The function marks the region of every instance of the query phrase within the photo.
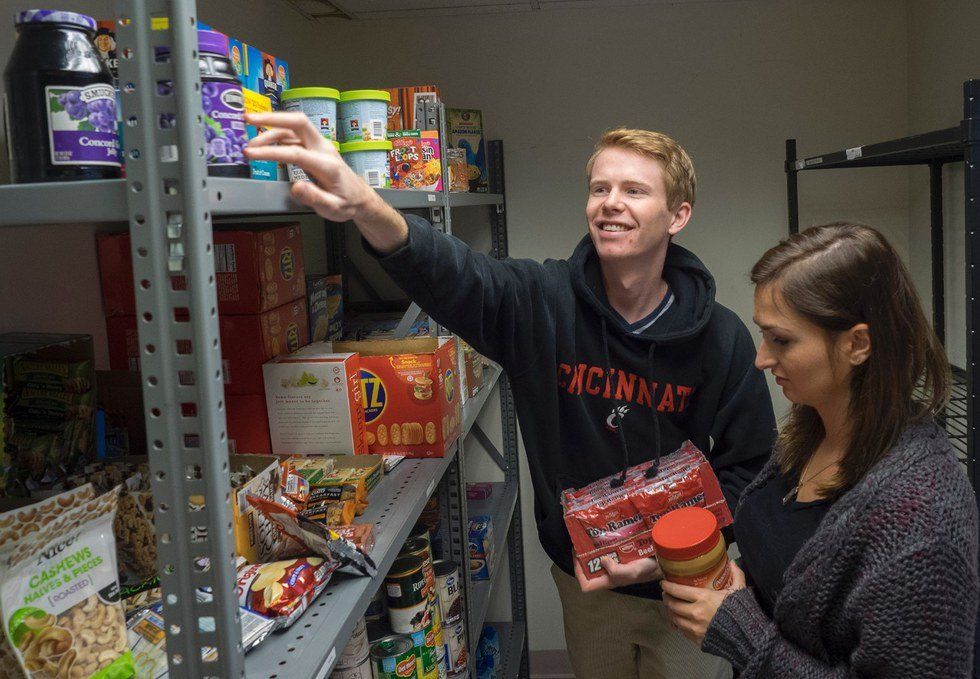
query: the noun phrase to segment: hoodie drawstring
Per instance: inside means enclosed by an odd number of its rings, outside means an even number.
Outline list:
[[[622,453],[622,471],[620,475],[611,479],[609,484],[613,489],[624,485],[629,467],[629,449],[625,433],[621,400],[617,398],[615,411],[617,430],[619,436]],[[655,405],[653,411],[655,458],[653,466],[646,472],[646,478],[652,478],[657,475],[661,453],[661,431]],[[611,379],[613,369],[610,356],[608,339],[607,324],[605,316],[600,316],[603,348],[607,371],[607,380]],[[648,366],[647,376],[651,385],[654,377],[653,360],[655,355],[656,343],[651,341],[647,362]]]

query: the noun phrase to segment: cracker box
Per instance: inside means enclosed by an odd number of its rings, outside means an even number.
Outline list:
[[[454,109],[446,108],[446,124],[449,148],[457,148],[466,150],[467,162],[467,175],[469,182],[469,191],[488,193],[488,175],[486,150],[481,111],[472,109]]]
[[[474,581],[489,580],[493,569],[494,556],[493,537],[493,527],[490,515],[470,516],[469,533],[470,578]]]
[[[264,312],[305,296],[305,278],[301,233],[298,223],[274,224],[258,223],[239,230],[215,231],[213,236],[218,304],[220,314],[252,314]],[[133,274],[129,234],[105,234],[97,236],[97,245],[105,316],[132,315],[136,313]],[[178,277],[175,283],[176,290],[182,287],[182,278]]]
[[[316,343],[293,355],[281,356],[263,366],[266,399],[273,452],[277,454],[366,454],[364,442],[364,418],[361,393],[359,356],[354,353],[334,353],[327,343]]]
[[[229,449],[229,453],[264,455],[272,455],[272,450],[269,429],[265,394],[225,394],[226,424]]]
[[[360,352],[362,388],[367,441],[369,452],[377,454],[394,454],[414,458],[444,457],[446,449],[459,437],[462,418],[455,341],[452,337],[392,340],[333,342],[334,351]]]
[[[267,96],[246,88],[242,88],[243,93],[245,113],[261,113],[273,111],[271,100]],[[251,160],[249,164],[252,179],[268,181],[277,181],[279,177],[279,164],[274,161],[262,160]],[[246,125],[246,136],[250,141],[263,130],[253,125]]]
[[[226,394],[261,394],[264,390],[262,365],[275,356],[293,351],[308,343],[308,319],[305,299],[299,299],[261,314],[245,315],[222,315],[219,322],[225,390]],[[110,368],[114,370],[139,370],[139,344],[135,316],[117,316],[106,319]]]
[[[389,88],[385,90],[392,96],[388,106],[388,130],[408,130],[424,128],[422,123],[424,116],[424,101],[440,101],[440,93],[438,87],[429,85],[421,85],[417,86]]]
[[[341,275],[307,275],[307,290],[310,319],[310,337],[312,342],[329,341],[340,339],[343,331],[343,288]]]
[[[442,191],[442,169],[438,131],[426,130],[398,130],[387,133],[393,148],[389,153],[391,188],[432,191],[438,192]]]

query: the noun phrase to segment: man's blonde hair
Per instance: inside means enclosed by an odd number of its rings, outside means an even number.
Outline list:
[[[633,151],[658,161],[664,173],[668,210],[676,210],[684,201],[694,206],[696,190],[696,176],[692,160],[684,149],[673,139],[663,134],[646,130],[623,128],[617,128],[605,132],[596,145],[594,151],[587,164],[587,174],[589,179],[597,156],[606,148],[617,147]]]

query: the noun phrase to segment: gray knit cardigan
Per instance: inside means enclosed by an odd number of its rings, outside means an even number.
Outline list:
[[[710,624],[701,649],[730,661],[742,679],[885,677],[953,679],[972,676],[974,639],[978,602],[978,516],[975,496],[944,432],[932,423],[909,427],[889,453],[852,489],[841,496],[830,508],[814,535],[805,543],[787,569],[772,620],[763,612],[750,588],[728,595]],[[738,505],[779,471],[773,457],[746,490]]]

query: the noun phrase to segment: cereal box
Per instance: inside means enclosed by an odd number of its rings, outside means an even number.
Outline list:
[[[284,90],[289,88],[289,71],[286,62],[251,45],[243,44],[244,58],[242,73],[240,77],[243,87],[268,97],[271,101],[273,110],[281,110],[281,95]]]
[[[424,106],[424,101],[437,101],[441,99],[438,87],[427,85],[418,86],[389,88],[385,90],[392,96],[388,108],[388,130],[410,130],[423,128]]]
[[[298,223],[272,224],[259,223],[240,230],[215,231],[213,236],[218,306],[220,314],[251,314],[264,312],[305,296],[305,276],[302,246],[302,236]],[[136,313],[132,260],[129,234],[100,234],[97,244],[105,316],[131,315]],[[178,276],[174,288],[179,289],[184,286]]]
[[[437,131],[423,130],[400,130],[387,133],[393,148],[389,154],[391,181],[391,188],[421,190],[438,192],[442,190],[442,169],[440,151],[439,135]]]
[[[363,406],[368,451],[377,454],[395,454],[413,458],[444,457],[446,449],[455,441],[460,432],[462,416],[455,341],[450,337],[332,343],[334,351],[360,352]]]
[[[467,162],[467,176],[469,180],[469,191],[488,193],[488,176],[486,150],[481,111],[472,109],[454,109],[446,108],[446,123],[449,148],[457,148],[466,150]]]
[[[343,302],[342,275],[307,275],[307,290],[310,319],[310,337],[312,342],[339,340],[343,331]]]
[[[257,394],[263,392],[262,364],[275,356],[293,351],[308,343],[308,319],[305,299],[298,299],[261,314],[243,315],[222,315],[219,322],[225,390],[227,394]],[[114,370],[139,370],[139,343],[135,316],[116,316],[107,319],[107,328],[110,368]]]
[[[361,454],[366,452],[364,444],[364,419],[361,393],[359,356],[354,353],[334,353],[328,343],[316,343],[297,353],[272,360],[263,367],[271,439],[274,453],[311,455],[344,453]]]
[[[271,100],[267,96],[243,87],[245,113],[255,113],[272,112]],[[263,160],[250,160],[251,178],[268,181],[275,181],[279,179],[279,164],[273,161]],[[247,138],[251,140],[263,130],[252,125],[246,125]]]

